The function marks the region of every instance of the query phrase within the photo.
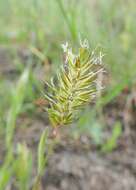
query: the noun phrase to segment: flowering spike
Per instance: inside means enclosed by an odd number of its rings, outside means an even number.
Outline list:
[[[50,121],[54,127],[61,126],[72,123],[77,117],[77,112],[78,114],[79,110],[93,99],[97,93],[97,85],[96,83],[98,78],[98,74],[99,74],[104,71],[101,65],[103,56],[101,52],[100,51],[98,56],[96,55],[95,50],[91,52],[89,48],[88,41],[86,40],[81,43],[78,54],[73,54],[72,49],[68,47],[68,42],[64,45],[62,45],[64,51],[66,55],[67,68],[66,70],[64,64],[61,68],[60,71],[57,76],[57,85],[55,86],[53,82],[53,80],[51,80],[51,85],[48,85],[51,91],[47,95],[43,96],[49,101],[50,106],[51,107],[47,109]]]

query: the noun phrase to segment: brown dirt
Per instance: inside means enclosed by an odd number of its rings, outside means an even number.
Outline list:
[[[96,149],[90,144],[89,138],[85,147],[85,144],[79,141],[74,141],[73,139],[63,138],[60,142],[56,147],[53,155],[50,159],[44,175],[42,181],[43,186],[43,190],[105,190],[136,190],[136,153],[135,148],[136,144],[131,141],[131,135],[127,136],[126,137],[124,133],[119,140],[117,149],[110,153],[102,153]],[[33,151],[35,156],[35,150],[37,146],[39,138],[44,128],[47,127],[44,122],[34,120],[30,123],[28,128],[22,129],[17,130],[15,139],[19,142],[24,140],[27,144]],[[132,133],[136,135],[135,130]]]

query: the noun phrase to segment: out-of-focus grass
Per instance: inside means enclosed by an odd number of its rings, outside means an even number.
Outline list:
[[[16,87],[13,89],[12,90],[11,106],[8,113],[7,114],[6,131],[6,142],[7,148],[8,150],[11,146],[12,140],[14,133],[16,122],[16,120],[18,116],[21,111],[23,102],[24,102],[25,95],[27,90],[27,87],[29,79],[30,72],[28,68],[23,72],[23,73],[18,82]]]
[[[68,1],[58,0],[54,1],[30,0],[19,1],[15,0],[6,1],[2,0],[0,2],[1,16],[0,27],[1,25],[0,38],[1,42],[5,43],[6,40],[10,43],[22,43],[27,45],[28,47],[33,45],[41,49],[42,53],[46,54],[54,63],[58,64],[58,61],[60,49],[60,43],[69,40],[73,42],[76,45],[80,35],[81,38],[86,37],[90,42],[93,48],[98,44],[101,44],[106,54],[105,58],[105,62],[108,69],[112,84],[116,87],[117,81],[121,83],[127,79],[131,80],[135,75],[135,36],[136,32],[135,17],[135,8],[136,4],[135,0],[126,1],[118,0],[120,1],[115,0],[107,1],[109,0],[91,1],[72,0]]]

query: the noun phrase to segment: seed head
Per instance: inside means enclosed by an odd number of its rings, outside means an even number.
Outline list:
[[[54,80],[52,78],[50,82],[51,83],[46,83],[49,89],[48,91],[49,92],[44,94],[45,98],[49,101],[50,107],[51,108],[47,108],[48,115],[51,122],[54,127],[66,125],[71,123],[76,119],[77,119],[79,111],[94,98],[97,92],[97,84],[96,84],[98,76],[99,73],[103,72],[103,69],[101,64],[102,62],[102,58],[103,56],[101,52],[97,56],[95,52],[96,51],[90,51],[90,49],[87,41],[85,40],[81,45],[79,49],[78,54],[73,54],[72,49],[71,47],[70,49],[67,42],[66,45],[62,45],[64,52],[66,55],[66,65],[65,65],[63,64],[60,69],[57,75],[57,85],[54,84]],[[66,70],[65,66],[68,68]]]

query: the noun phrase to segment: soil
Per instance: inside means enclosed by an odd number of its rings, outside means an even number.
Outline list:
[[[122,94],[104,108],[104,116],[107,122],[107,126],[112,126],[113,121],[118,118],[122,123],[123,132],[122,136],[118,139],[118,147],[110,153],[104,153],[100,152],[98,147],[91,144],[90,138],[86,137],[84,138],[88,139],[83,143],[81,138],[76,141],[67,137],[62,139],[55,149],[53,156],[50,158],[44,175],[42,181],[43,190],[136,190],[136,111],[135,107],[136,103],[136,90],[132,88],[132,90],[125,92],[123,90]],[[40,135],[45,127],[51,127],[48,124],[47,117],[39,117],[38,112],[34,119],[33,119],[26,115],[21,115],[17,122],[17,125],[25,121],[27,128],[17,128],[16,131],[15,142],[21,142],[25,141],[29,148],[31,148],[35,157],[35,154]],[[15,72],[15,68],[13,64],[6,48],[0,47],[0,75],[6,76],[10,79]],[[24,55],[25,54],[21,53],[23,60],[25,60]]]

